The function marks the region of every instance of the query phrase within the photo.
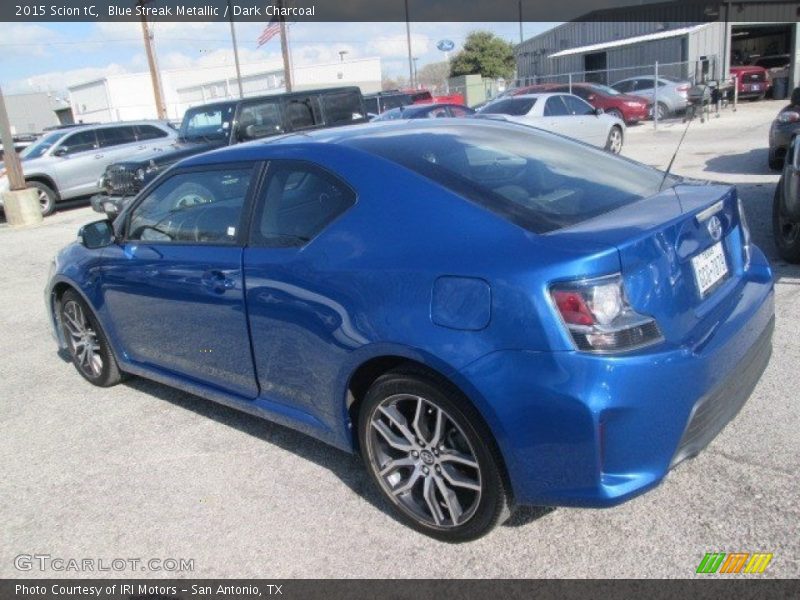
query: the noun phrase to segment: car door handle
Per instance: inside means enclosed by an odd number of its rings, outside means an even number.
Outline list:
[[[96,159],[100,159],[104,157],[104,155],[102,154],[97,154],[93,157]]]
[[[225,272],[218,270],[211,270],[203,273],[201,280],[203,287],[217,294],[222,294],[227,290],[235,288],[235,281],[227,276]]]

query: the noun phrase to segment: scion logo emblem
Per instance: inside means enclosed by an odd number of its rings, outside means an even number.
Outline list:
[[[712,216],[707,223],[707,227],[708,231],[711,236],[715,241],[719,241],[721,237],[722,233],[722,224],[720,220],[717,216]]]

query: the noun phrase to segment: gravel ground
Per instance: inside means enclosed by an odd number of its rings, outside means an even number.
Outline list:
[[[76,573],[18,571],[13,564],[16,555],[40,553],[67,559],[194,558],[194,577],[691,577],[705,552],[773,552],[775,557],[763,577],[800,577],[800,556],[797,464],[800,453],[797,367],[800,357],[800,269],[777,261],[769,232],[771,200],[777,176],[766,169],[767,127],[781,103],[763,102],[744,105],[704,124],[693,123],[673,169],[678,174],[738,183],[756,240],[774,262],[777,294],[777,324],[772,361],[753,395],[735,421],[696,459],[682,463],[656,490],[612,510],[526,509],[487,537],[468,545],[448,546],[419,535],[392,519],[371,487],[359,460],[295,432],[139,378],[109,390],[90,387],[57,353],[45,319],[42,295],[50,257],[73,238],[79,226],[98,217],[87,207],[63,210],[35,229],[15,230],[0,224],[0,356],[0,453],[3,457],[0,484],[0,577],[80,576]],[[683,130],[680,121],[664,123],[656,133],[650,124],[629,128],[624,155],[664,168]],[[115,576],[169,576],[165,571],[143,572],[124,570]]]

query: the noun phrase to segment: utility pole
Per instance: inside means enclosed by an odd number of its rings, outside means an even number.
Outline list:
[[[523,41],[523,21],[522,4],[522,0],[518,0],[518,4],[519,26],[519,33],[520,45]]]
[[[239,95],[240,99],[244,97],[241,75],[237,41],[234,24],[233,13],[230,0],[227,1],[231,35],[233,48],[236,72]]]
[[[281,46],[284,68],[285,91],[290,93],[293,89],[293,86],[288,44],[285,18],[281,13],[280,20],[280,26]],[[282,14],[283,4],[283,0],[277,0],[277,5],[278,9]]]
[[[152,36],[145,15],[142,13],[141,18],[142,30],[145,47],[151,78],[157,111],[157,115],[159,119],[167,119],[166,111],[163,99],[163,92],[158,69],[152,44]],[[138,0],[138,6],[143,7],[154,0]]]
[[[9,188],[11,191],[24,190],[26,186],[19,158],[15,150],[12,133],[2,90],[0,88],[0,137],[4,151],[4,168],[6,169],[9,182]]]
[[[409,13],[408,0],[404,0],[405,4],[406,30],[407,35],[408,57],[410,87],[414,88],[414,78],[413,65],[410,30]]]

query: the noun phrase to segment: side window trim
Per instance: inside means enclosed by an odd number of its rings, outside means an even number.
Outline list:
[[[245,245],[248,247],[282,249],[289,248],[301,249],[313,241],[334,223],[351,210],[359,202],[359,196],[355,188],[337,174],[322,165],[311,161],[300,159],[270,159],[264,165],[258,180],[258,184],[254,189],[251,212]],[[326,224],[323,228],[307,241],[291,246],[267,243],[260,235],[260,227],[264,212],[268,209],[266,197],[270,183],[275,172],[282,168],[293,166],[291,165],[304,166],[311,172],[316,171],[340,185],[352,195],[352,202],[349,207],[338,214]]]
[[[141,240],[130,240],[129,235],[129,229],[132,215],[143,202],[147,198],[157,189],[168,182],[174,177],[191,173],[205,173],[211,171],[222,171],[249,168],[253,168],[253,174],[248,186],[248,190],[243,203],[236,238],[232,243],[169,242],[164,244],[175,246],[198,245],[208,246],[243,247],[249,237],[250,223],[253,213],[253,207],[262,187],[267,163],[263,161],[242,161],[244,162],[217,163],[192,167],[166,170],[163,176],[158,177],[142,190],[127,210],[123,214],[123,221],[119,230],[122,244],[133,243],[144,245],[156,245],[160,243]]]

